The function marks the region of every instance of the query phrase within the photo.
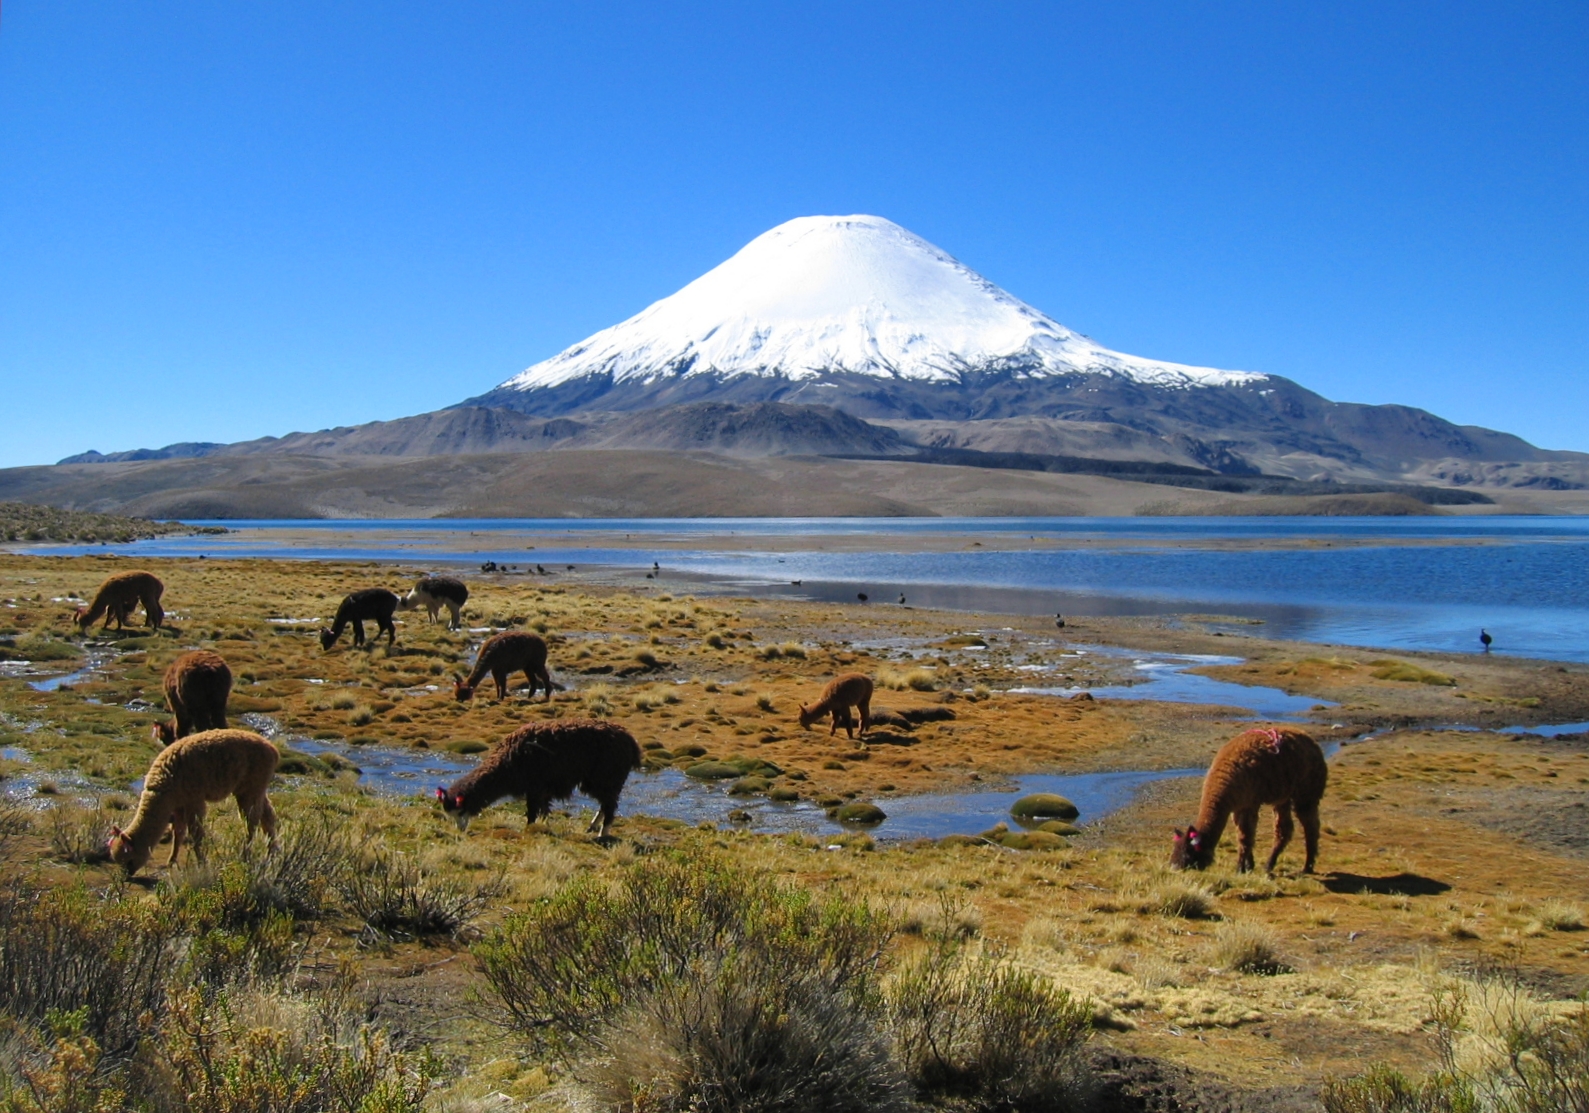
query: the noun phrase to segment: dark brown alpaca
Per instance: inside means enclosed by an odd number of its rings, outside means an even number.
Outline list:
[[[163,684],[167,705],[175,717],[172,721],[156,723],[153,729],[154,739],[167,745],[193,733],[226,728],[226,707],[232,683],[232,674],[224,659],[214,652],[199,650],[182,655],[169,666],[164,675]]]
[[[545,641],[538,635],[524,632],[505,632],[490,637],[482,644],[475,666],[467,680],[455,681],[455,696],[460,702],[469,700],[486,674],[490,673],[495,683],[499,700],[506,700],[508,692],[508,678],[514,673],[523,671],[530,683],[529,699],[533,699],[537,686],[543,686],[549,703],[554,686],[546,667],[547,649]]]
[[[164,584],[148,571],[131,571],[112,575],[103,582],[89,607],[78,607],[74,617],[83,632],[103,615],[105,619],[104,626],[108,628],[113,618],[120,629],[139,603],[144,607],[147,626],[159,629],[165,616],[160,604]]]
[[[466,829],[470,819],[502,797],[524,797],[529,825],[549,813],[551,800],[569,798],[576,789],[595,799],[600,808],[589,828],[605,839],[614,818],[619,798],[630,770],[641,765],[640,748],[631,734],[615,723],[590,720],[570,720],[527,724],[507,736],[485,755],[479,766],[449,787],[436,789],[445,812],[455,818],[461,831]]]
[[[855,738],[854,725],[848,710],[852,705],[858,708],[860,720],[860,732],[863,737],[871,726],[869,706],[874,689],[873,681],[863,674],[851,673],[838,676],[826,686],[817,702],[809,706],[802,705],[799,712],[799,721],[802,728],[808,728],[824,714],[831,714],[830,737],[842,725],[851,739]]]
[[[390,646],[395,643],[395,626],[392,618],[399,602],[396,594],[384,588],[369,588],[356,591],[345,597],[338,609],[332,627],[320,629],[320,641],[323,649],[329,651],[340,637],[344,628],[351,623],[353,630],[353,644],[360,647],[365,641],[363,622],[369,619],[377,623],[377,639],[382,631],[386,632]]]
[[[1260,807],[1267,804],[1275,809],[1275,840],[1265,868],[1270,874],[1293,833],[1292,809],[1302,823],[1305,842],[1304,873],[1313,872],[1318,850],[1320,824],[1318,809],[1327,783],[1327,766],[1321,749],[1311,736],[1292,727],[1253,729],[1240,734],[1220,749],[1205,779],[1197,822],[1185,831],[1175,830],[1171,867],[1203,869],[1212,864],[1216,848],[1228,819],[1234,815],[1238,833],[1238,872],[1249,872],[1254,866],[1255,831]]]

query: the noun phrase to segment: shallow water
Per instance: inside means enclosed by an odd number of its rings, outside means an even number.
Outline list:
[[[638,580],[654,559],[662,564],[660,586],[729,585],[754,593],[853,602],[863,592],[874,600],[894,600],[903,592],[913,605],[1003,613],[1097,615],[1215,612],[1262,622],[1239,632],[1320,642],[1445,651],[1478,650],[1478,629],[1488,628],[1500,653],[1589,661],[1589,579],[1580,574],[1589,553],[1589,518],[1452,516],[1427,518],[1191,519],[1100,518],[313,521],[220,523],[238,531],[224,536],[153,539],[124,547],[125,553],[389,560],[413,564],[542,563],[555,572],[568,564],[628,571]],[[874,537],[873,551],[779,553],[599,547],[584,539],[614,532],[678,544],[709,535]],[[964,535],[969,552],[897,552],[903,538],[933,534]],[[1102,542],[1101,547],[996,551],[998,538]],[[1262,541],[1317,540],[1322,547],[1265,548]],[[1256,545],[1235,550],[1200,545],[1224,540]],[[72,553],[89,546],[51,546],[38,551]],[[305,533],[325,536],[326,544],[302,543]],[[536,534],[533,552],[514,534]],[[981,536],[991,548],[969,548]],[[549,533],[567,542],[547,546]]]
[[[1313,697],[1291,695],[1278,688],[1233,683],[1183,671],[1192,667],[1242,664],[1243,658],[1208,655],[1136,654],[1133,669],[1144,677],[1140,682],[1124,685],[1084,687],[1022,687],[1011,690],[1018,693],[1040,694],[1068,697],[1087,690],[1097,698],[1159,701],[1234,707],[1250,711],[1248,718],[1282,721],[1306,721],[1314,707],[1332,707],[1336,705]],[[1088,652],[1120,656],[1128,653],[1106,647],[1088,647]]]

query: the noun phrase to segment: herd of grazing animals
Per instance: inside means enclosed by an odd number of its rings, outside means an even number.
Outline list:
[[[247,826],[247,844],[262,826],[272,849],[277,845],[277,820],[267,790],[281,758],[275,746],[257,733],[226,728],[226,706],[233,678],[225,660],[210,650],[182,654],[166,671],[162,683],[173,721],[155,724],[153,735],[165,746],[150,765],[135,815],[126,828],[113,827],[107,851],[131,875],[144,867],[169,829],[173,841],[167,865],[174,864],[185,840],[201,856],[207,805],[233,796]],[[1234,817],[1238,833],[1237,872],[1253,870],[1256,823],[1261,806],[1276,810],[1275,837],[1265,868],[1270,874],[1293,834],[1293,811],[1304,827],[1305,874],[1316,866],[1320,827],[1319,808],[1329,773],[1319,744],[1302,730],[1286,727],[1248,729],[1220,748],[1206,776],[1196,823],[1174,833],[1170,865],[1177,869],[1204,869],[1211,865],[1226,824]],[[471,818],[501,798],[524,798],[530,825],[547,816],[552,802],[582,791],[599,804],[589,829],[607,839],[628,774],[641,765],[641,749],[632,734],[614,722],[580,719],[527,724],[500,740],[469,774],[435,792],[442,809],[465,831]],[[363,621],[373,620],[395,645],[394,612],[426,607],[433,623],[443,605],[451,612],[450,628],[457,628],[468,589],[450,577],[424,577],[403,597],[383,588],[364,588],[343,598],[332,626],[318,632],[323,650],[330,651],[350,624],[356,646],[364,644]],[[455,680],[455,699],[466,702],[489,672],[501,701],[507,699],[509,676],[522,670],[529,682],[529,698],[544,687],[547,702],[556,686],[547,670],[547,642],[535,634],[510,630],[485,640],[469,678]],[[84,632],[102,615],[122,626],[138,605],[144,607],[148,627],[161,628],[163,583],[150,572],[136,571],[112,575],[73,617]],[[850,708],[858,710],[861,746],[869,729],[873,681],[861,673],[845,673],[830,681],[813,704],[799,706],[798,719],[802,730],[830,715],[830,737],[842,726],[853,740],[856,736]]]

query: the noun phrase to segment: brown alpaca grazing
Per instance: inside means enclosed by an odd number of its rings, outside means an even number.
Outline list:
[[[830,737],[842,725],[851,739],[856,738],[854,724],[849,713],[850,706],[858,707],[860,722],[860,734],[864,737],[871,724],[869,706],[874,689],[873,681],[863,674],[851,673],[838,676],[826,686],[817,702],[809,706],[801,705],[799,713],[800,727],[807,729],[824,714],[831,714]]]
[[[462,582],[454,578],[441,576],[427,576],[419,579],[414,588],[400,598],[397,607],[399,611],[412,611],[422,606],[427,610],[429,621],[435,624],[441,607],[446,606],[450,613],[449,629],[458,629],[461,625],[461,610],[469,596],[468,587]]]
[[[529,697],[532,701],[538,685],[544,687],[549,703],[554,686],[546,667],[547,647],[544,639],[535,634],[513,631],[494,635],[482,644],[475,666],[467,680],[455,680],[455,698],[461,702],[470,700],[485,675],[490,672],[496,686],[498,700],[506,700],[508,692],[508,678],[515,672],[523,671],[530,683]]]
[[[226,707],[232,683],[231,671],[222,657],[212,651],[200,650],[179,656],[164,673],[163,684],[167,705],[175,717],[172,721],[155,723],[153,730],[155,740],[168,745],[193,733],[226,728]]]
[[[620,796],[630,770],[641,766],[640,748],[631,733],[615,723],[591,720],[567,720],[527,724],[510,734],[485,755],[479,766],[449,787],[436,790],[445,812],[455,818],[460,830],[466,830],[470,819],[501,797],[524,797],[529,825],[548,814],[552,799],[568,799],[576,789],[595,799],[600,809],[588,828],[605,838],[612,824]]]
[[[1272,875],[1276,862],[1293,835],[1293,808],[1303,827],[1305,844],[1304,874],[1313,872],[1317,856],[1320,824],[1318,808],[1326,787],[1328,771],[1323,752],[1311,736],[1292,727],[1249,729],[1221,747],[1205,779],[1198,816],[1194,826],[1174,832],[1171,867],[1203,869],[1211,865],[1227,820],[1234,814],[1238,835],[1238,873],[1253,870],[1255,832],[1260,806],[1271,805],[1276,813],[1274,843],[1265,868]]]
[[[151,573],[144,571],[131,571],[112,575],[103,582],[89,607],[78,607],[74,617],[83,632],[103,615],[105,619],[104,626],[108,628],[112,619],[120,629],[137,606],[141,604],[145,611],[147,626],[157,629],[161,627],[165,615],[160,603],[164,584]]]
[[[172,848],[166,866],[174,864],[186,836],[190,837],[194,855],[202,859],[203,823],[208,804],[233,796],[248,827],[247,843],[252,841],[256,828],[262,826],[273,848],[276,842],[277,821],[266,791],[280,758],[272,743],[252,732],[229,729],[205,731],[179,740],[157,754],[148,770],[137,812],[125,830],[113,826],[108,847],[112,861],[123,866],[130,877],[147,864],[168,826],[173,831]]]
[[[370,619],[377,623],[376,640],[384,630],[389,640],[389,647],[395,643],[395,627],[393,615],[398,605],[398,596],[385,588],[368,588],[356,591],[345,597],[338,608],[332,628],[321,627],[320,640],[323,650],[329,651],[337,642],[346,626],[353,625],[353,645],[362,646],[365,642],[363,622]]]

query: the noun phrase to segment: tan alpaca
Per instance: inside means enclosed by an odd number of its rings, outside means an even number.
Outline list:
[[[1177,829],[1173,836],[1171,868],[1205,869],[1211,864],[1227,821],[1234,815],[1238,834],[1237,873],[1253,870],[1256,827],[1260,806],[1271,805],[1276,813],[1274,841],[1265,869],[1272,874],[1277,860],[1293,835],[1293,809],[1303,825],[1305,845],[1304,873],[1312,873],[1316,862],[1320,830],[1319,805],[1326,788],[1328,768],[1321,749],[1310,735],[1291,727],[1248,729],[1220,748],[1206,776],[1196,823],[1183,832]]]
[[[132,875],[146,865],[168,826],[173,830],[172,849],[166,865],[174,864],[186,836],[190,834],[194,854],[202,858],[203,822],[208,804],[233,796],[248,827],[247,841],[251,843],[256,827],[263,826],[272,847],[276,844],[277,821],[266,791],[279,761],[279,753],[269,741],[252,732],[230,729],[201,732],[177,741],[160,752],[150,765],[136,814],[125,830],[113,827],[108,849],[111,859]]]
[[[164,613],[159,602],[163,593],[163,583],[151,573],[144,571],[131,571],[114,575],[105,580],[98,590],[90,606],[78,608],[74,617],[84,634],[101,615],[105,616],[105,628],[115,619],[119,629],[139,603],[144,607],[147,626],[159,629],[163,621]]]
[[[507,698],[509,675],[523,671],[530,682],[529,696],[532,700],[537,686],[544,686],[548,703],[554,686],[546,667],[547,647],[544,639],[535,634],[512,631],[494,635],[482,644],[475,666],[467,680],[455,681],[455,696],[460,701],[468,701],[486,674],[491,673],[496,686],[498,700]]]
[[[873,681],[862,673],[841,674],[828,684],[815,704],[800,707],[799,721],[802,728],[808,728],[824,714],[831,714],[830,737],[842,725],[851,739],[856,737],[848,709],[853,706],[858,708],[860,720],[860,734],[864,737],[870,726],[869,704],[874,690]]]
[[[173,721],[156,723],[153,730],[154,739],[166,745],[196,732],[226,729],[226,707],[232,683],[232,674],[224,659],[214,652],[199,650],[179,656],[164,673],[163,684],[167,705],[175,717]]]

